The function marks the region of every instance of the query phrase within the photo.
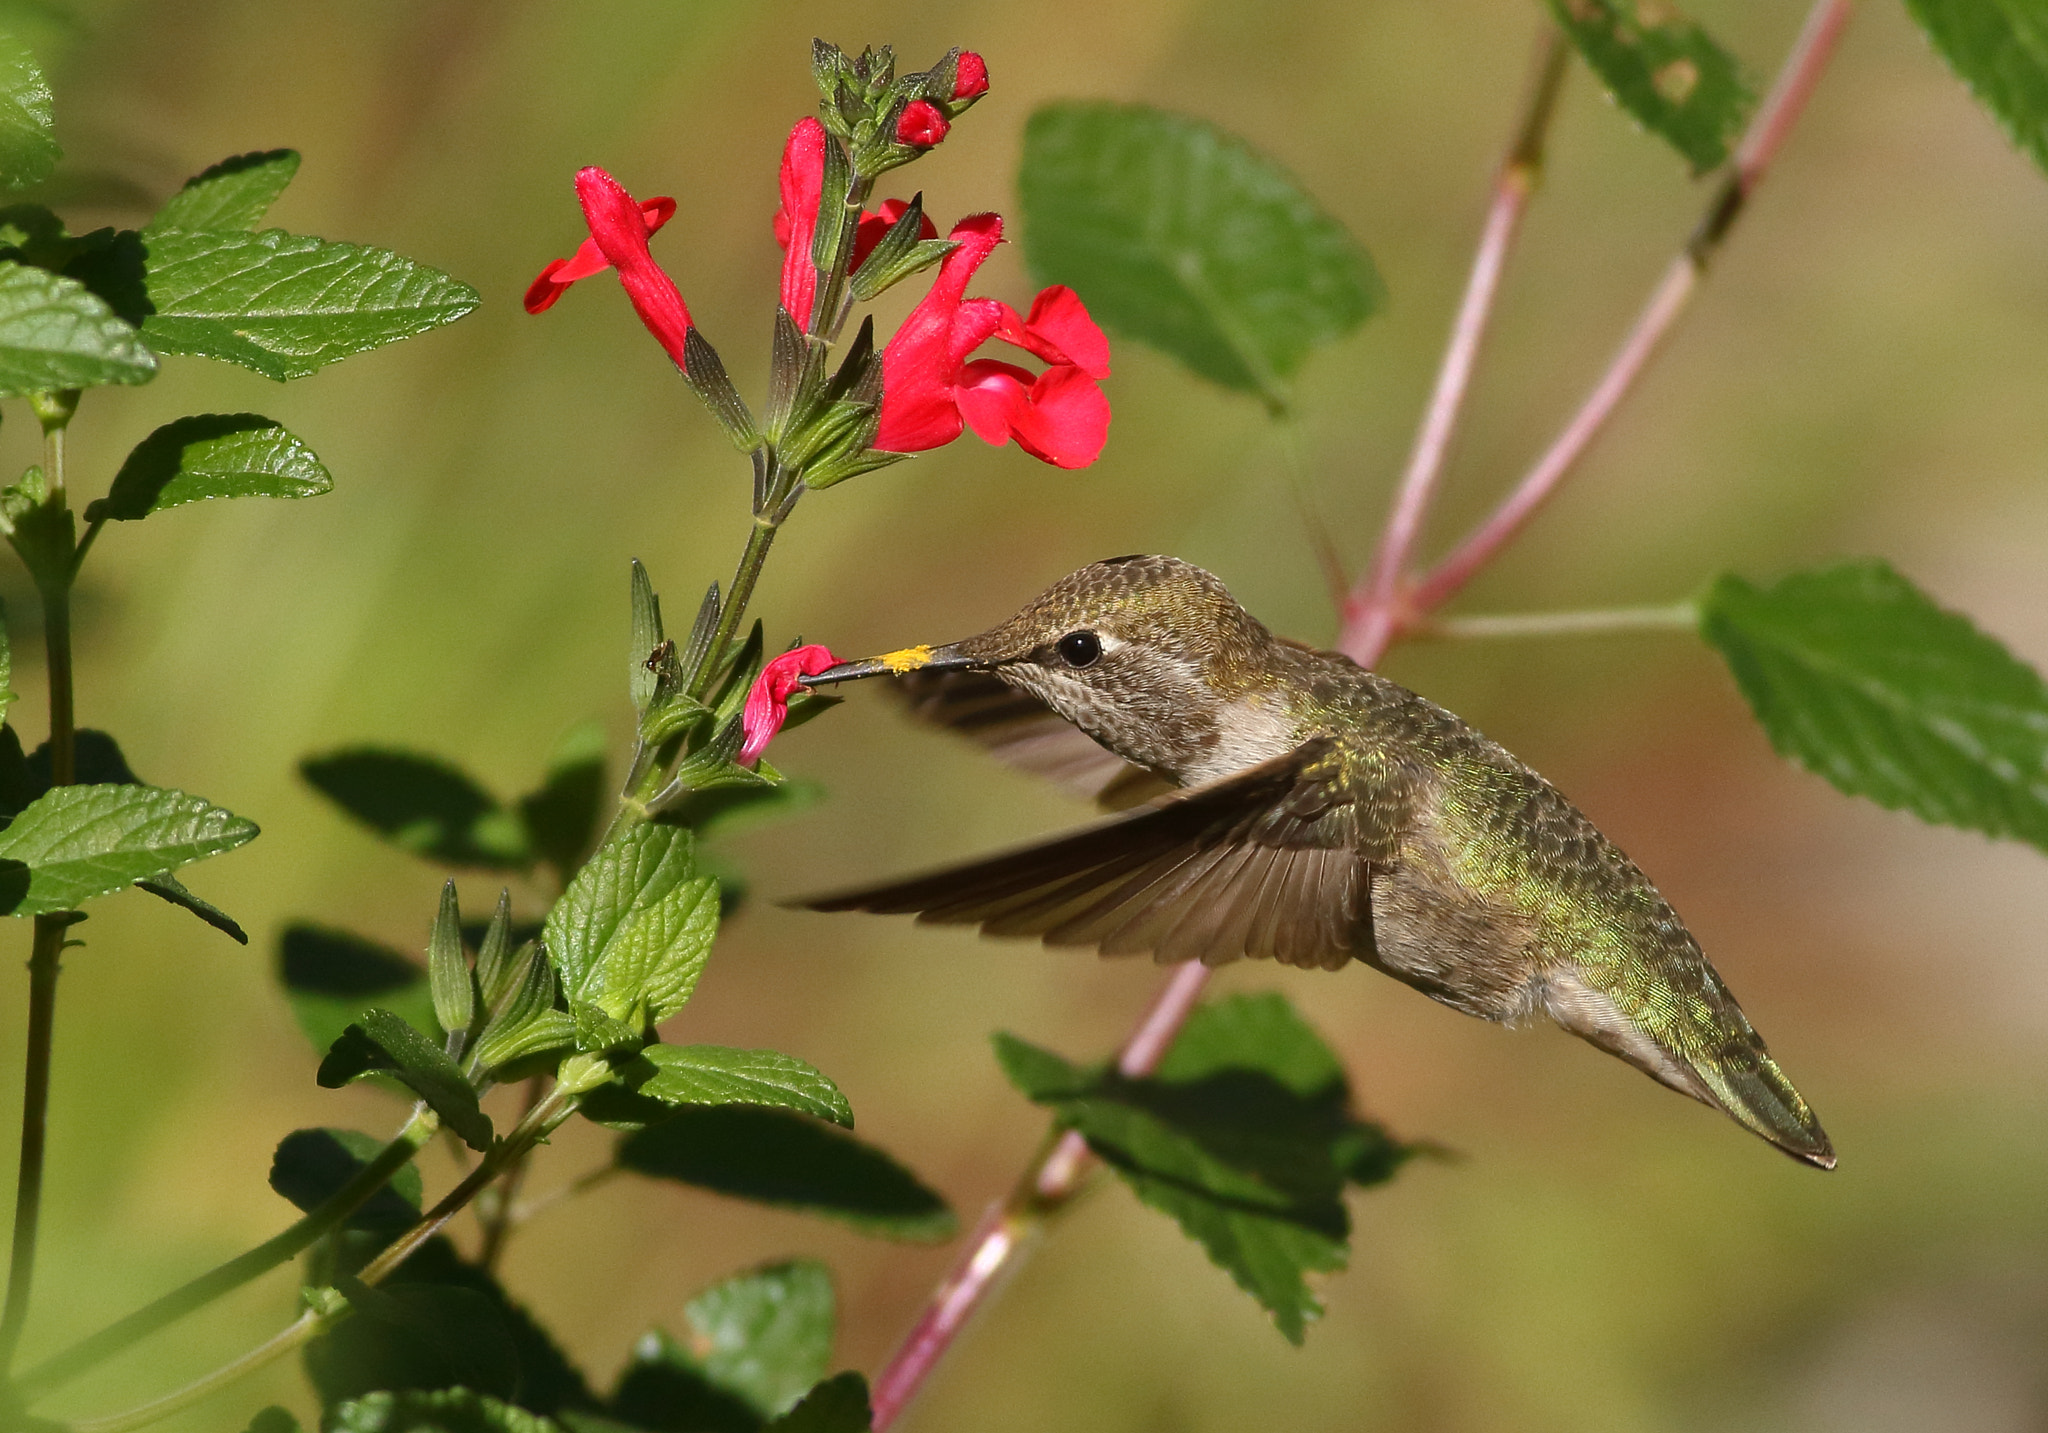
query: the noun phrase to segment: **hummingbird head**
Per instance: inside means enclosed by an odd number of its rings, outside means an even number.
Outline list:
[[[914,670],[982,670],[1033,695],[1120,756],[1183,781],[1201,773],[1234,746],[1232,712],[1258,699],[1273,639],[1211,573],[1171,556],[1127,556],[1096,562],[1063,578],[1006,621],[981,634],[941,646],[912,648],[866,662],[846,663],[805,680],[811,685]]]

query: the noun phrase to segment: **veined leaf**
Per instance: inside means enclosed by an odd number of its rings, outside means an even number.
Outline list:
[[[591,1005],[615,1019],[652,1024],[667,1018],[686,1003],[707,957],[719,922],[716,880],[697,874],[690,831],[674,826],[640,822],[617,833],[580,871],[546,918],[546,943],[571,1003]]]
[[[158,362],[133,329],[119,318],[104,301],[74,279],[8,260],[0,260],[0,397],[113,384],[141,384],[154,377]]]
[[[705,1045],[650,1045],[620,1069],[620,1084],[587,1095],[582,1111],[596,1121],[616,1126],[655,1123],[666,1117],[672,1106],[737,1104],[787,1109],[850,1128],[853,1123],[852,1110],[834,1083],[807,1063],[779,1052]],[[616,1108],[601,1097],[617,1088],[633,1102]]]
[[[2014,139],[2041,166],[2048,169],[2048,8],[2034,0],[1906,0],[1906,8],[1927,32],[1937,50]]]
[[[1946,611],[1882,561],[1860,561],[1787,577],[1765,589],[1730,574],[1717,581],[1701,607],[1701,635],[1721,652],[1776,749],[1844,790],[1927,820],[2020,839],[2048,851],[2048,689],[2039,675],[1961,615]]]
[[[12,34],[0,30],[0,189],[18,190],[41,182],[49,176],[62,152],[52,134],[53,120],[52,95],[45,77],[28,48]]]
[[[236,848],[259,834],[256,825],[198,797],[172,790],[133,785],[86,785],[55,788],[36,798],[0,835],[0,910],[23,917],[67,909],[130,884]]]
[[[289,148],[238,155],[211,166],[192,178],[165,203],[147,227],[147,231],[166,229],[205,230],[253,230],[295,176],[300,164],[300,155]]]
[[[643,1428],[753,1426],[789,1411],[829,1368],[836,1318],[835,1299],[829,1272],[815,1260],[797,1260],[756,1269],[714,1285],[692,1300],[686,1311],[692,1334],[686,1345],[657,1330],[641,1339],[621,1379],[612,1405],[616,1415]]]
[[[1159,348],[1220,385],[1263,396],[1274,408],[1285,407],[1284,383],[1314,347],[1347,334],[1383,305],[1384,288],[1360,244],[1277,164],[1228,134],[1196,119],[1143,107],[1085,101],[1038,109],[1027,124],[1020,182],[1027,259],[1040,280],[1076,288],[1098,322]]]
[[[388,1010],[370,1009],[343,1031],[320,1065],[316,1078],[322,1088],[338,1088],[369,1073],[389,1073],[410,1088],[439,1115],[444,1123],[475,1150],[488,1150],[493,1136],[491,1120],[479,1109],[478,1097],[450,1056],[413,1026]]]
[[[1555,19],[1619,105],[1645,127],[1666,140],[1688,160],[1696,176],[1721,165],[1753,99],[1733,58],[1698,26],[1682,16],[1662,0],[1548,0]]]
[[[107,496],[87,505],[87,520],[136,520],[165,509],[206,499],[240,497],[302,498],[330,492],[333,478],[311,449],[283,427],[257,414],[187,416],[157,429],[133,449],[118,472]]]
[[[271,230],[257,232],[164,230],[147,235],[147,288],[155,311],[143,323],[143,338],[158,352],[220,359],[280,381],[306,376],[331,363],[464,317],[480,300],[475,290],[435,270],[388,251]]]

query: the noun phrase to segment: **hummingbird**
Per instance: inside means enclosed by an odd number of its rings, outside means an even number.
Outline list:
[[[917,714],[977,738],[999,756],[1095,793],[1116,814],[1068,834],[910,878],[791,902],[811,910],[916,913],[923,922],[977,924],[985,934],[1215,965],[1247,957],[1333,971],[1359,960],[1466,1014],[1510,1025],[1542,1016],[1818,1168],[1836,1164],[1830,1141],[1679,917],[1639,868],[1549,782],[1452,713],[1342,655],[1279,638],[1245,611],[1215,575],[1175,557],[1137,555],[1098,561],[1063,578],[1006,621],[975,637],[832,666],[803,680],[815,687],[882,675],[898,676]]]

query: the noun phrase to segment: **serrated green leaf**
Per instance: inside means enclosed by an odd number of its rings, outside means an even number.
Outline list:
[[[1020,180],[1027,260],[1042,282],[1071,285],[1101,324],[1153,345],[1220,385],[1263,396],[1272,407],[1285,407],[1284,383],[1314,347],[1347,334],[1384,304],[1384,290],[1369,257],[1352,236],[1273,161],[1205,122],[1145,107],[1088,102],[1043,106],[1028,121]]]
[[[766,1266],[724,1281],[705,1290],[690,1302],[685,1313],[694,1336],[688,1342],[688,1364],[714,1386],[739,1398],[761,1417],[774,1418],[791,1409],[829,1369],[836,1321],[836,1302],[830,1274],[823,1264],[805,1259]]]
[[[385,1143],[366,1134],[346,1129],[313,1128],[294,1131],[283,1139],[275,1150],[269,1178],[271,1188],[302,1211],[310,1212],[338,1193],[382,1152]],[[348,1227],[395,1235],[418,1220],[422,1206],[423,1184],[418,1168],[408,1163],[348,1218]]]
[[[330,492],[333,478],[309,447],[281,426],[259,415],[244,413],[185,417],[157,429],[133,449],[117,474],[106,497],[87,505],[87,520],[136,520],[172,507],[208,499],[246,497],[301,498]]]
[[[950,1238],[958,1226],[945,1201],[884,1152],[835,1127],[783,1110],[736,1105],[682,1108],[667,1119],[622,1139],[616,1157],[623,1168],[752,1201],[838,1219],[867,1234],[926,1243]]]
[[[2035,0],[1906,0],[1906,8],[1927,32],[1938,52],[2020,146],[2043,168],[2048,168],[2048,7]]]
[[[563,1433],[560,1423],[466,1388],[447,1388],[434,1391],[375,1392],[336,1405],[330,1410],[325,1426],[331,1433]]]
[[[696,873],[691,832],[675,826],[639,822],[616,833],[580,871],[548,915],[544,938],[570,1003],[592,1005],[615,1019],[650,1024],[666,1019],[686,1003],[709,952],[719,922],[716,881]]]
[[[2021,839],[2048,851],[2048,689],[2039,675],[1961,615],[1946,611],[1882,561],[1859,561],[1787,577],[1765,589],[1730,574],[1718,580],[1701,606],[1701,635],[1720,651],[1776,749],[1847,792],[1940,823]]]
[[[271,230],[255,232],[165,230],[146,235],[148,292],[155,311],[143,323],[143,338],[156,352],[220,359],[280,381],[307,376],[328,364],[457,320],[481,301],[471,287],[393,252]]]
[[[467,1032],[475,1012],[475,991],[473,978],[463,946],[459,906],[455,882],[451,879],[444,883],[428,944],[429,986],[437,1022],[442,1030],[450,1033]]]
[[[845,1372],[818,1384],[789,1412],[765,1425],[761,1433],[868,1433],[872,1426],[872,1413],[867,1385],[863,1376],[855,1372]]]
[[[0,31],[0,188],[16,190],[35,185],[48,178],[62,152],[52,135],[53,121],[52,94],[42,70],[27,47],[11,33]]]
[[[488,1150],[493,1136],[491,1121],[479,1108],[476,1093],[449,1055],[413,1026],[388,1010],[369,1009],[343,1031],[320,1065],[316,1078],[322,1088],[338,1088],[369,1073],[390,1073],[411,1089],[440,1116],[444,1124],[474,1149]]]
[[[279,974],[295,1018],[317,1052],[324,1055],[363,1009],[374,1006],[390,1010],[417,1028],[428,1028],[434,1018],[426,972],[399,953],[349,932],[296,923],[284,929],[279,948]]]
[[[567,879],[580,864],[594,837],[607,792],[605,773],[606,736],[602,725],[591,721],[572,729],[557,746],[542,786],[519,799],[516,809],[526,834],[527,846],[542,860],[554,866],[560,878]]]
[[[145,232],[163,229],[208,230],[252,230],[292,180],[300,165],[300,155],[290,148],[241,154],[216,163],[192,178],[168,200],[150,222]]]
[[[429,755],[361,746],[303,760],[300,774],[315,788],[383,838],[421,857],[446,864],[504,870],[524,870],[533,862],[518,818],[459,767]]]
[[[197,797],[173,790],[131,785],[82,785],[55,788],[34,799],[0,835],[0,910],[21,917],[67,909],[140,880],[237,848],[259,834],[256,825]]]
[[[0,396],[18,396],[39,392],[117,384],[141,384],[154,377],[158,361],[133,328],[121,320],[105,302],[75,279],[8,260],[0,260]]]
[[[830,1079],[802,1060],[771,1050],[751,1050],[709,1045],[656,1045],[647,1047],[619,1070],[619,1089],[669,1106],[738,1104],[788,1109],[851,1129],[854,1116],[842,1093]]]
[[[1647,129],[1665,139],[1688,160],[1696,176],[1721,165],[1754,100],[1733,57],[1701,29],[1662,0],[1548,0],[1554,18],[1618,104]]]
[[[1014,1084],[1030,1098],[1053,1109],[1062,1124],[1079,1131],[1145,1202],[1168,1214],[1271,1313],[1282,1334],[1298,1344],[1321,1309],[1304,1276],[1345,1266],[1350,1222],[1340,1196],[1347,1182],[1370,1183],[1389,1178],[1407,1152],[1377,1127],[1353,1118],[1341,1065],[1281,996],[1270,994],[1228,999],[1197,1009],[1152,1078],[1137,1080],[1077,1066],[1011,1036],[997,1036],[997,1057]]]

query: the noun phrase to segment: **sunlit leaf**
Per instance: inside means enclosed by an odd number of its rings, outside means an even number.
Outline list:
[[[119,318],[103,299],[72,278],[9,260],[0,260],[0,397],[64,389],[147,382],[156,374],[157,360],[132,327]]]
[[[375,1392],[332,1406],[324,1426],[332,1433],[563,1433],[562,1426],[553,1420],[465,1388],[447,1388],[435,1391]]]
[[[1553,16],[1619,105],[1646,128],[1671,143],[1699,174],[1721,165],[1753,101],[1733,57],[1699,27],[1662,0],[1548,0]]]
[[[797,1260],[757,1269],[716,1284],[691,1301],[686,1310],[692,1336],[683,1344],[656,1329],[637,1344],[613,1401],[613,1412],[627,1421],[649,1428],[752,1428],[789,1410],[825,1373],[830,1363],[836,1315],[831,1277],[823,1265],[811,1260]]]
[[[136,520],[171,507],[214,498],[247,497],[300,498],[326,493],[332,488],[332,476],[308,446],[270,419],[247,413],[187,416],[157,429],[131,451],[105,497],[87,505],[87,520]]]
[[[283,149],[240,154],[219,162],[193,177],[165,203],[149,224],[148,229],[227,230],[252,230],[295,176],[301,161],[297,151]]]
[[[621,830],[585,864],[546,918],[546,943],[571,1004],[589,1004],[615,1019],[655,1024],[675,1012],[687,1001],[710,950],[719,919],[716,881],[697,873],[690,832],[680,827],[642,822]]]
[[[392,1012],[372,1008],[349,1025],[323,1059],[316,1077],[322,1088],[337,1088],[370,1073],[389,1073],[410,1088],[438,1114],[446,1125],[474,1149],[488,1150],[492,1137],[491,1121],[479,1108],[477,1095],[445,1050]]]
[[[33,800],[0,835],[0,909],[18,917],[64,910],[127,885],[233,849],[257,836],[256,825],[195,796],[172,790],[133,785],[84,785],[54,788]]]
[[[608,1116],[602,1103],[586,1100],[585,1113],[603,1123],[652,1123],[666,1117],[668,1107],[684,1105],[747,1105],[783,1108],[851,1128],[854,1116],[844,1097],[831,1080],[805,1062],[773,1050],[751,1050],[709,1045],[650,1045],[619,1069],[619,1090],[662,1107],[651,1112],[633,1104],[621,1120]]]
[[[62,152],[52,134],[53,121],[52,94],[40,66],[25,45],[11,33],[0,31],[0,189],[17,190],[36,184],[48,178]]]

